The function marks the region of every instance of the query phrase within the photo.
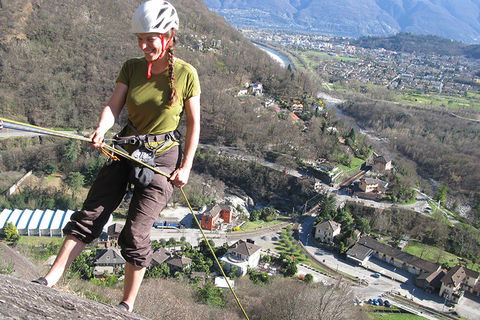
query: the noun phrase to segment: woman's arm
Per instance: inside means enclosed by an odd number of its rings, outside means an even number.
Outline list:
[[[92,141],[93,147],[98,148],[103,147],[104,144],[103,140],[106,133],[114,124],[116,119],[120,113],[123,108],[128,90],[128,86],[122,83],[117,83],[111,98],[107,105],[104,108],[101,113],[99,122],[97,128],[89,137]]]
[[[189,98],[185,104],[185,111],[187,124],[184,150],[182,162],[179,168],[172,173],[170,180],[175,186],[180,187],[184,186],[188,181],[190,173],[193,163],[193,159],[198,145],[200,133],[200,95]]]

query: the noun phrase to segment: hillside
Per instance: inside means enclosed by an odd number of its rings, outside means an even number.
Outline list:
[[[350,0],[346,1],[326,0],[284,0],[280,1],[268,0],[264,1],[244,0],[205,0],[208,6],[226,17],[231,23],[241,26],[251,26],[263,28],[282,29],[312,31],[344,36],[386,35],[401,32],[420,34],[433,34],[469,43],[480,43],[480,25],[477,18],[480,12],[480,1],[474,0],[439,1],[431,0],[364,0],[358,1]]]
[[[0,115],[39,125],[87,130],[96,125],[98,114],[113,89],[115,80],[122,64],[128,58],[141,55],[133,36],[129,31],[130,14],[140,1],[105,1],[101,3],[92,0],[84,1],[80,7],[73,1],[62,2],[33,0],[13,0],[0,8],[0,21],[6,21],[0,37],[0,79]],[[203,115],[202,122],[202,139],[213,141],[222,136],[223,142],[233,143],[239,139],[244,141],[254,138],[249,123],[258,119],[250,116],[250,106],[259,105],[248,101],[249,108],[245,109],[245,102],[237,101],[228,90],[241,87],[245,82],[261,81],[268,92],[281,98],[299,92],[316,92],[315,86],[304,76],[294,79],[271,60],[268,55],[253,45],[219,16],[209,10],[202,2],[191,0],[173,0],[180,13],[181,27],[178,37],[176,55],[195,65],[201,78]],[[275,121],[267,119],[268,126],[279,127]]]

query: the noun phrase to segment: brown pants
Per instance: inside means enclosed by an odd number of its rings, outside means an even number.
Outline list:
[[[151,228],[173,193],[173,186],[163,175],[155,174],[151,183],[146,187],[135,187],[129,208],[127,220],[119,238],[119,244],[122,248],[121,252],[126,261],[136,266],[149,267],[152,256],[150,236]],[[71,221],[64,227],[64,233],[73,235],[83,242],[89,243],[99,236],[112,213],[122,201],[127,189],[129,173],[131,169],[127,159],[123,159],[105,165],[99,173],[90,190],[81,210],[72,214]],[[179,147],[177,146],[156,157],[155,162],[158,169],[165,173],[170,174],[175,168],[179,159]]]

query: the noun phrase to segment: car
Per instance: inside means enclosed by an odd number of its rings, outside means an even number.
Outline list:
[[[376,278],[380,278],[381,276],[381,274],[377,272],[373,274],[372,273],[372,277]]]
[[[380,306],[383,306],[384,305],[384,301],[380,298],[377,300]]]
[[[388,308],[392,307],[391,306],[391,303],[387,300],[384,301],[384,306]]]
[[[373,304],[373,300],[371,299],[370,299],[366,302],[369,304]]]

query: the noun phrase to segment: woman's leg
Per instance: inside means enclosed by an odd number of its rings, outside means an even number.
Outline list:
[[[124,161],[104,166],[95,180],[83,205],[83,209],[72,214],[71,219],[64,229],[64,233],[67,235],[53,265],[44,278],[47,280],[47,286],[51,287],[56,284],[64,272],[81,252],[85,246],[99,236],[112,211],[117,207],[123,198],[126,190],[127,177],[129,171],[128,162]]]
[[[79,255],[86,245],[86,244],[73,236],[67,235],[57,256],[53,265],[44,278],[47,280],[47,286],[50,287],[54,286],[59,280],[64,272],[71,264],[75,258]]]
[[[140,286],[142,282],[146,269],[145,267],[135,266],[127,262],[126,261],[123,297],[122,302],[125,302],[129,307],[130,313],[133,309],[134,304],[139,291]]]
[[[129,305],[129,311],[132,311],[134,302],[137,295],[146,270],[150,265],[152,254],[150,234],[154,222],[166,205],[173,192],[173,186],[165,177],[159,174],[155,174],[153,179],[149,186],[142,188],[135,188],[130,204],[127,220],[119,238],[119,245],[123,248],[121,252],[126,261],[123,302]],[[159,169],[165,172],[173,172],[178,158],[178,147],[166,152],[155,159],[156,164]]]

